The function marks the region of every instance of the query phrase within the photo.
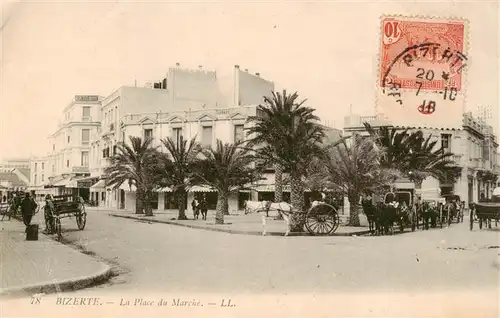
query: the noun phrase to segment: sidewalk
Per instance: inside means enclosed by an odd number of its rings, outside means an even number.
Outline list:
[[[26,241],[25,226],[19,221],[12,219],[0,223],[0,271],[1,275],[0,298],[8,297],[23,296],[28,294],[58,292],[68,290],[77,290],[109,279],[112,270],[109,266],[56,241],[40,233],[38,241]]]
[[[114,217],[118,217],[157,223],[161,223],[187,227],[191,228],[215,231],[237,234],[258,235],[262,235],[262,225],[261,216],[257,214],[241,215],[228,215],[224,216],[224,220],[225,224],[219,225],[215,225],[215,213],[210,210],[207,216],[207,220],[201,220],[201,215],[199,220],[193,220],[191,215],[189,220],[173,220],[178,216],[177,211],[155,211],[153,217],[146,217],[143,215],[138,215],[128,211],[127,212],[116,210],[109,210],[100,209],[99,211],[105,212]],[[284,235],[287,226],[283,220],[274,220],[273,217],[266,219],[266,231],[268,235]],[[348,236],[369,234],[368,227],[354,227],[344,226],[341,224],[335,232],[329,236]],[[306,231],[303,233],[290,233],[291,236],[306,236],[311,235]]]

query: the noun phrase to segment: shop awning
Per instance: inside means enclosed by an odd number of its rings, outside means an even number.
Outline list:
[[[216,191],[208,187],[198,186],[194,186],[189,189],[189,192],[216,192]]]
[[[105,180],[100,180],[89,188],[94,189],[104,189],[106,188],[106,184]]]
[[[72,188],[90,188],[93,184],[97,182],[98,177],[75,177],[77,178],[73,178],[68,184],[67,187]]]
[[[54,187],[67,187],[67,186],[70,182],[71,181],[71,177],[66,177],[68,178],[65,178],[53,184]]]
[[[125,191],[136,192],[136,186],[133,184],[129,186],[129,184],[127,180],[126,182],[124,182],[120,185],[119,189],[123,190]]]
[[[259,192],[275,192],[275,185],[273,184],[269,184],[265,185],[258,185],[254,187],[255,190]],[[284,185],[283,188],[283,192],[290,192],[291,190],[291,189],[290,185]],[[309,192],[312,190],[305,188],[304,190],[305,192]]]

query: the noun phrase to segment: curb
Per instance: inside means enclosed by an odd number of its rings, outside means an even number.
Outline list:
[[[232,230],[228,229],[214,228],[198,225],[183,224],[171,221],[160,220],[150,219],[146,217],[139,217],[109,213],[110,216],[115,217],[155,223],[166,224],[196,229],[234,234],[240,234],[262,236],[262,232],[258,231]],[[351,232],[345,233],[333,233],[326,236],[355,236],[368,234],[371,232],[368,230],[364,230],[362,231]],[[315,236],[307,232],[290,232],[288,236]],[[284,232],[267,232],[267,236],[284,236]]]
[[[74,291],[102,283],[110,279],[113,275],[111,266],[99,261],[101,265],[101,269],[93,274],[85,276],[76,277],[63,280],[56,280],[30,285],[19,286],[10,288],[0,289],[0,297],[9,297],[22,296],[28,293],[32,294],[43,293],[47,294],[52,293],[66,291]],[[50,237],[42,233],[38,233],[41,235],[52,241],[53,241]],[[86,255],[87,257],[91,256]]]
[[[45,282],[33,285],[28,285],[4,289],[0,289],[0,297],[12,297],[28,293],[32,294],[43,293],[47,294],[52,293],[66,291],[73,291],[81,289],[107,281],[112,275],[111,267],[105,264],[102,264],[102,269],[91,275],[72,278],[66,280]]]

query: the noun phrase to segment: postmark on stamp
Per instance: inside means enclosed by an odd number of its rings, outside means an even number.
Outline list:
[[[462,113],[465,77],[465,73],[469,59],[466,54],[466,22],[459,20],[429,19],[404,17],[382,17],[381,22],[381,45],[378,87],[379,95],[378,103],[383,105],[385,113],[397,113],[408,116],[437,114],[439,109],[441,114],[451,111]]]

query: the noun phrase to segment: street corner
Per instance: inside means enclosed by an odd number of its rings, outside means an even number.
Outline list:
[[[29,294],[42,293],[49,293],[78,290],[107,281],[112,275],[112,270],[110,266],[100,261],[82,253],[68,246],[58,242],[45,235],[40,233],[37,241],[27,241],[23,223],[16,222],[11,224],[2,224],[2,230],[0,234],[2,241],[1,258],[9,261],[2,263],[2,269],[0,297],[14,298]]]

